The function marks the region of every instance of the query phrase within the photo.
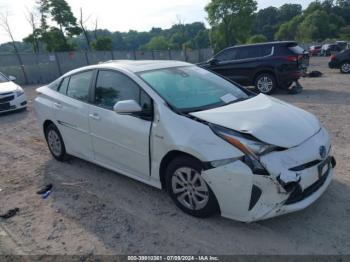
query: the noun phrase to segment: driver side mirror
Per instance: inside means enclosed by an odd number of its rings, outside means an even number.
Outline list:
[[[120,101],[115,104],[113,108],[114,111],[119,114],[129,114],[141,112],[142,110],[141,106],[134,100],[123,100],[125,101]]]
[[[213,57],[214,58],[209,59],[208,62],[209,64],[214,65],[218,63],[218,60],[217,59]]]
[[[11,75],[7,78],[11,81],[15,81],[16,79],[16,77]]]

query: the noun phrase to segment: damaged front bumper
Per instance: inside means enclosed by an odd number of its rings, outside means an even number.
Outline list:
[[[236,220],[250,222],[264,219],[301,210],[310,205],[320,197],[327,188],[331,181],[335,164],[335,160],[331,153],[329,136],[325,129],[321,129],[318,133],[300,145],[283,151],[273,152],[261,157],[261,162],[266,168],[270,175],[259,175],[253,174],[250,168],[240,160],[236,161],[227,165],[203,171],[202,175],[213,191],[218,201],[222,216]],[[321,157],[320,153],[322,147],[322,156]],[[326,156],[323,152],[326,149]]]

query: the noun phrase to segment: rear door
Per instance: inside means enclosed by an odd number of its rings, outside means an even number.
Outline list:
[[[68,154],[69,153],[87,160],[93,160],[93,153],[89,131],[89,117],[88,119],[90,89],[91,81],[94,74],[94,70],[90,70],[88,71],[80,72],[65,78],[61,82],[59,89],[54,98],[53,106],[58,127],[63,137]]]
[[[150,97],[131,79],[123,73],[115,70],[99,70],[94,85],[94,102],[89,107],[90,129],[95,161],[105,166],[120,172],[149,179],[150,171],[149,144],[150,130],[152,122],[153,105]],[[113,107],[115,103],[124,100],[134,100],[139,103],[145,112],[150,112],[149,117],[134,115],[121,115],[113,111]]]

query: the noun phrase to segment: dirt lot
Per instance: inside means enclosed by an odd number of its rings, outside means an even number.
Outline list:
[[[0,116],[0,213],[15,207],[21,208],[18,215],[7,220],[0,220],[0,254],[136,254],[282,254],[350,254],[350,75],[341,75],[338,70],[332,71],[327,68],[327,59],[317,57],[311,61],[312,65],[311,70],[318,69],[326,74],[321,78],[305,79],[301,81],[304,88],[303,94],[293,95],[281,93],[274,96],[310,111],[319,117],[332,136],[334,153],[338,162],[334,179],[328,190],[315,204],[300,212],[256,223],[246,224],[225,219],[218,216],[202,220],[185,215],[175,207],[166,193],[84,161],[74,158],[65,163],[59,163],[51,157],[36,122],[32,107],[32,101],[35,96],[34,85],[25,89],[30,101],[28,111]],[[35,194],[38,187],[49,182],[54,184],[54,192],[45,200]]]

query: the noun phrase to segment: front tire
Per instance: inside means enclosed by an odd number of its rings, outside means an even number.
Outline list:
[[[277,87],[277,83],[275,78],[272,74],[268,73],[262,73],[257,76],[255,80],[255,89],[260,93],[267,94],[271,94],[274,92]]]
[[[168,193],[177,206],[184,212],[193,216],[203,218],[211,216],[219,210],[216,198],[209,186],[201,176],[202,167],[200,162],[193,158],[184,156],[174,159],[168,166],[166,174],[166,184]]]
[[[349,74],[350,72],[350,62],[348,61],[344,62],[341,64],[341,65],[340,69],[341,73],[345,74]]]
[[[50,124],[46,127],[45,132],[45,136],[48,146],[49,149],[54,158],[59,161],[63,161],[65,160],[67,156],[65,147],[64,142],[60,133],[57,127],[53,124]]]

